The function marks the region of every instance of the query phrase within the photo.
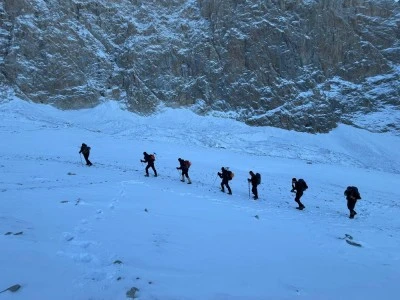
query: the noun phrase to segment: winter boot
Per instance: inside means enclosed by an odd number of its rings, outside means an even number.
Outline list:
[[[192,184],[190,177],[188,177],[188,184]]]
[[[184,176],[182,174],[181,182],[185,182]]]
[[[228,195],[232,195],[232,192],[230,187],[228,185]]]

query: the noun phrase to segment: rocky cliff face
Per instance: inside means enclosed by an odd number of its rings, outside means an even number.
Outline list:
[[[66,109],[92,107],[105,99],[111,99],[123,102],[129,110],[143,114],[152,114],[160,104],[176,107],[186,106],[201,114],[211,113],[237,119],[256,126],[267,125],[307,132],[327,132],[341,122],[363,127],[376,131],[390,130],[400,132],[399,115],[400,81],[400,4],[394,0],[367,1],[357,0],[107,0],[3,0],[0,5],[0,88],[13,88],[20,97]],[[381,113],[391,116],[373,127],[362,122],[365,115]]]

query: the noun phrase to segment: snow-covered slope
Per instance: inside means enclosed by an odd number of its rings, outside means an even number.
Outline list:
[[[388,299],[395,299],[400,290],[397,283],[400,273],[399,199],[400,161],[397,155],[400,139],[389,134],[374,134],[347,126],[341,126],[328,134],[310,135],[270,128],[253,128],[231,120],[197,116],[190,111],[168,109],[150,118],[140,117],[120,109],[115,102],[108,102],[94,109],[63,112],[47,106],[16,100],[0,104],[0,220],[0,291],[18,283],[22,287],[14,293],[7,291],[0,293],[0,299],[126,299],[128,291],[135,287],[137,299]],[[304,177],[309,186],[303,197],[306,210],[298,211],[290,191],[291,177]],[[355,206],[358,214],[354,220],[349,219],[343,192],[347,185],[358,185],[362,198]],[[236,174],[231,183],[233,195],[221,194],[216,174],[222,166],[228,166]],[[159,177],[144,177],[144,166],[140,162],[143,151],[156,152]],[[260,201],[250,200],[247,179],[249,170],[261,173]],[[179,182],[178,157],[192,160],[190,174],[194,184],[189,185]],[[82,141],[92,147],[93,168],[82,165],[78,151]]]

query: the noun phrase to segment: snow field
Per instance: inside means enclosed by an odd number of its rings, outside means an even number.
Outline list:
[[[18,292],[0,292],[0,299],[127,299],[126,292],[133,287],[138,288],[137,299],[374,299],[379,298],[394,299],[398,293],[400,229],[398,191],[400,164],[395,150],[400,143],[398,137],[374,134],[344,126],[327,135],[310,135],[269,128],[253,128],[228,120],[207,117],[201,118],[181,110],[166,110],[153,118],[143,118],[122,111],[112,102],[91,110],[62,112],[46,106],[30,104],[17,99],[0,105],[0,133],[3,144],[0,150],[0,264],[6,270],[0,274],[0,291],[18,282],[22,287]],[[354,220],[349,219],[343,192],[347,185],[358,185],[362,198],[355,206],[358,214]],[[297,212],[291,191],[291,177],[305,178],[309,186],[302,199],[307,208]],[[233,196],[219,192],[220,179],[215,176],[222,166],[228,166],[236,174],[231,183]],[[262,183],[259,187],[260,201],[249,200],[247,179],[249,170],[262,173]],[[139,163],[144,151],[157,153],[156,167],[160,177],[144,177],[144,164]],[[179,181],[178,157],[191,160],[192,186]],[[91,159],[93,168],[82,165],[78,151],[82,141],[92,147]]]

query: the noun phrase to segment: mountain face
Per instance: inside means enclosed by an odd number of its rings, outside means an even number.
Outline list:
[[[394,0],[368,1],[354,0],[118,0],[2,0],[0,4],[0,86],[2,98],[9,89],[24,99],[51,104],[63,109],[91,108],[107,98],[121,102],[130,110],[142,114],[153,114],[161,104],[172,107],[188,107],[200,114],[212,114],[233,118],[255,126],[272,126],[308,132],[328,132],[340,122],[380,132],[387,131],[400,132],[400,4]],[[364,118],[377,118],[373,125]]]

